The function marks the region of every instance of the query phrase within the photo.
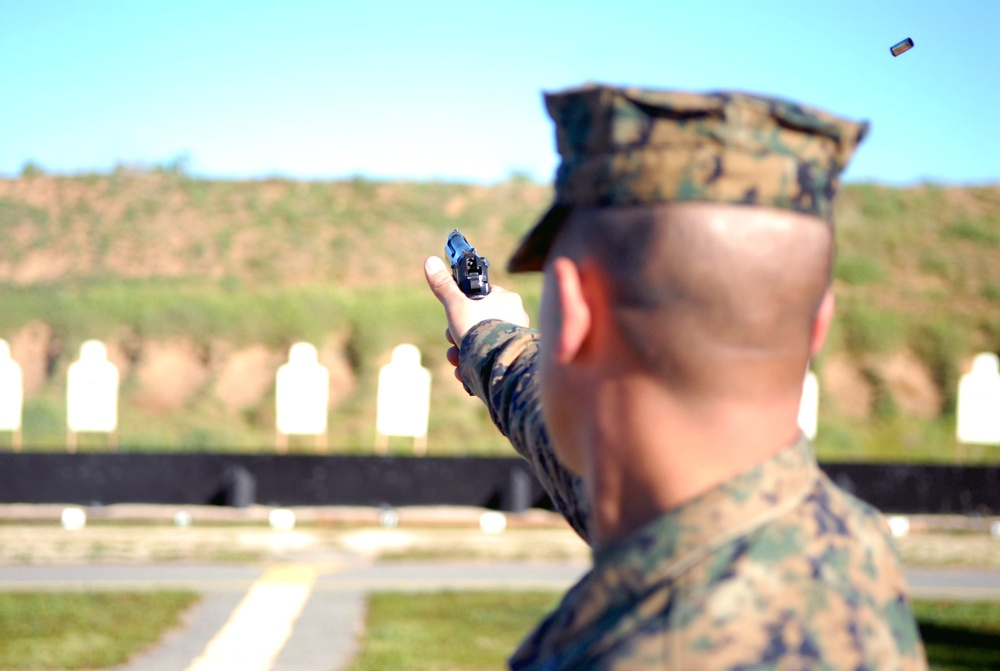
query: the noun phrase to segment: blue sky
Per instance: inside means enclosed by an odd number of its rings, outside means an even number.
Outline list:
[[[29,160],[52,172],[106,171],[118,164],[154,166],[184,157],[192,174],[227,178],[274,176],[320,179],[354,176],[496,182],[516,172],[548,182],[556,165],[551,126],[542,105],[540,92],[594,81],[697,90],[736,89],[780,95],[873,123],[872,132],[847,172],[847,179],[903,184],[926,180],[955,183],[1000,183],[1000,0],[937,2],[854,1],[557,2],[387,1],[346,2],[186,0],[0,0],[0,175],[15,176]],[[895,59],[888,47],[909,36],[916,47]]]

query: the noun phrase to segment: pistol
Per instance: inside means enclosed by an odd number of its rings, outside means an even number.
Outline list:
[[[479,256],[476,251],[461,232],[456,229],[449,234],[445,247],[445,252],[450,260],[453,277],[463,293],[471,299],[480,299],[488,295],[491,290],[488,277],[489,260],[485,257]]]

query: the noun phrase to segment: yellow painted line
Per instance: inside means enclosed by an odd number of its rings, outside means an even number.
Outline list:
[[[188,666],[186,671],[269,671],[287,641],[313,587],[317,573],[314,567],[299,565],[283,565],[268,570],[249,590],[223,627],[208,644],[203,653]]]

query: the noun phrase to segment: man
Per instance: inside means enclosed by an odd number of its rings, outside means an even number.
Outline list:
[[[425,273],[448,318],[449,358],[469,390],[484,400],[495,423],[530,462],[560,511],[593,547],[594,567],[510,659],[512,669],[920,669],[926,662],[887,525],[880,513],[840,491],[818,469],[811,447],[796,423],[806,365],[822,345],[835,309],[830,284],[833,253],[832,202],[840,174],[868,127],[786,101],[738,93],[690,94],[592,85],[547,96],[562,159],[555,182],[556,203],[521,243],[508,265],[511,272],[544,271],[540,332],[530,331],[518,295],[496,288],[485,300],[469,301],[459,292],[439,258],[427,259]]]

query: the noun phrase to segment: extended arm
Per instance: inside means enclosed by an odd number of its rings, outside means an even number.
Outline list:
[[[586,499],[581,480],[561,465],[554,454],[542,414],[535,369],[539,338],[536,331],[498,320],[488,320],[478,324],[469,331],[461,343],[459,369],[467,388],[484,401],[496,426],[511,442],[516,451],[530,463],[537,477],[552,500],[555,507],[588,543]]]
[[[494,422],[515,448],[530,464],[557,509],[584,539],[588,541],[586,500],[581,480],[565,469],[557,460],[551,446],[541,410],[535,371],[539,340],[537,332],[527,328],[528,320],[518,295],[495,286],[489,296],[476,301],[466,298],[457,287],[441,260],[432,257],[424,266],[429,286],[444,306],[449,325],[448,340],[461,346],[452,347],[448,354],[449,361],[459,367],[456,372],[468,391],[478,396],[486,405]]]

